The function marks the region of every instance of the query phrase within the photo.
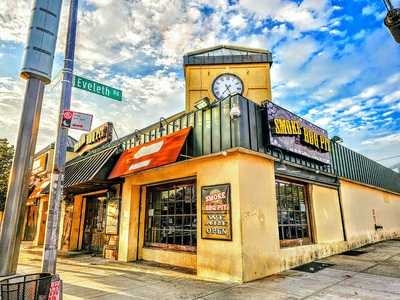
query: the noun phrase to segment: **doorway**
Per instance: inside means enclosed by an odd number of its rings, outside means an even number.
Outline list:
[[[94,253],[102,253],[105,243],[106,236],[105,233],[106,211],[106,199],[107,199],[105,195],[100,196],[96,195],[97,196],[91,196],[86,198],[86,207],[83,238],[82,248],[87,251]]]
[[[38,215],[38,206],[36,205],[28,205],[27,208],[26,213],[25,228],[23,240],[26,241],[33,241],[35,237],[37,225]]]

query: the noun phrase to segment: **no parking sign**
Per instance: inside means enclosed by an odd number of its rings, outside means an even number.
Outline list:
[[[64,110],[63,112],[62,119],[62,125],[60,125],[64,128],[75,129],[86,131],[90,131],[93,117],[93,115],[77,112],[72,111],[68,110]]]

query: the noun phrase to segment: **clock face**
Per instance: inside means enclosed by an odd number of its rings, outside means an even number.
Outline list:
[[[228,96],[236,94],[242,94],[243,92],[243,84],[241,80],[238,76],[231,74],[225,73],[227,74],[222,74],[217,77],[214,81],[212,85],[212,91],[215,97],[220,100],[225,98]]]

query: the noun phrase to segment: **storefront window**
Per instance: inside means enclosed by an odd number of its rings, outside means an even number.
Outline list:
[[[280,242],[282,247],[303,245],[311,243],[310,235],[308,214],[306,194],[304,185],[285,181],[277,180],[276,183],[276,190],[278,210],[278,221]]]
[[[158,247],[182,250],[195,251],[197,242],[197,211],[196,206],[195,183],[191,181],[192,182],[174,183],[151,187],[148,188],[147,196],[148,202],[145,242],[145,246],[154,246]]]

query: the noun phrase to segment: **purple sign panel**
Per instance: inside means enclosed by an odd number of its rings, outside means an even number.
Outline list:
[[[305,120],[283,108],[269,101],[266,105],[267,111],[266,113],[267,117],[269,140],[269,144],[300,155],[308,157],[326,164],[330,164],[330,141],[328,137],[327,131]]]

